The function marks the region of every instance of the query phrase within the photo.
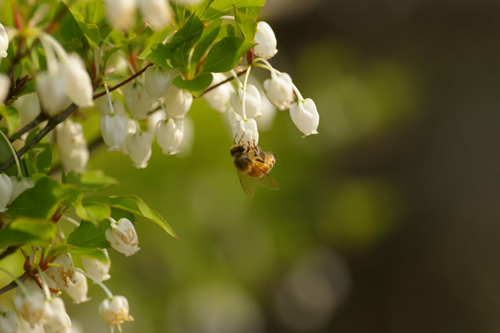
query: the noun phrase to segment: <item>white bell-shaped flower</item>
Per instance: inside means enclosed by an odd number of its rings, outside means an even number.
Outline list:
[[[4,102],[8,95],[10,87],[10,80],[8,76],[0,73],[0,104]]]
[[[82,257],[82,263],[85,270],[89,275],[98,281],[102,282],[110,278],[109,272],[111,261],[110,261],[108,253],[106,249],[101,249],[107,259],[104,262],[97,259],[93,258]]]
[[[211,90],[203,95],[210,107],[221,113],[226,111],[229,107],[229,102],[234,89],[231,84],[228,82]],[[225,75],[221,73],[213,73],[213,77],[212,86],[220,83],[227,79]]]
[[[173,13],[171,8],[169,2],[164,0],[143,0],[140,2],[141,6],[141,11],[146,21],[156,30],[161,29],[165,27],[171,22],[173,17]]]
[[[173,119],[171,118],[166,121],[158,122],[157,127],[156,134],[158,145],[163,149],[163,153],[169,155],[173,155],[179,152],[179,148],[183,140],[184,134],[184,119]]]
[[[186,92],[179,88],[171,84],[164,96],[165,106],[165,112],[169,118],[183,118],[189,110],[193,101],[193,97],[190,93]]]
[[[8,311],[4,312],[0,312],[0,332],[7,333],[18,333],[19,331],[18,319],[13,311]]]
[[[76,150],[70,155],[60,154],[60,159],[63,167],[66,172],[75,171],[73,172],[81,173],[85,171],[85,168],[89,159],[89,152],[86,145]]]
[[[0,213],[6,212],[6,208],[9,203],[11,198],[13,185],[12,184],[11,178],[7,175],[2,173],[1,175],[0,173]]]
[[[233,126],[233,132],[236,143],[243,142],[253,146],[253,144],[257,145],[259,140],[259,134],[256,120],[252,118],[245,120],[242,119],[235,122]]]
[[[294,95],[292,81],[291,77],[286,73],[275,73],[273,72],[270,79],[264,80],[263,87],[267,97],[278,109],[283,110],[289,109],[294,100]]]
[[[45,272],[46,276],[54,282],[58,288],[64,287],[68,287],[68,280],[74,283],[76,282],[75,277],[75,271],[69,268],[56,266],[50,266]],[[71,267],[74,267],[72,259],[70,253],[65,253],[59,255],[53,262],[53,263]]]
[[[100,124],[101,134],[104,141],[107,146],[109,151],[114,151],[119,150],[125,139],[127,132],[127,118],[123,115],[115,113],[109,115],[101,116],[100,120]]]
[[[70,318],[67,313],[65,307],[63,300],[59,296],[54,298],[50,299],[46,302],[46,307],[45,312],[46,322],[42,325],[46,333],[71,333],[71,322]]]
[[[163,122],[166,118],[166,113],[162,110],[158,110],[148,116],[147,121],[147,132],[154,136],[156,132],[157,125],[159,122]]]
[[[298,129],[306,136],[318,133],[317,128],[319,124],[319,114],[317,110],[316,106],[313,100],[309,98],[297,101],[291,105],[290,111],[290,115],[292,120]]]
[[[14,107],[15,106],[19,113],[20,123],[19,127],[21,128],[33,120],[39,115],[41,111],[40,106],[40,102],[36,93],[31,93],[19,97],[14,103]]]
[[[0,22],[0,58],[4,58],[8,56],[7,52],[9,44],[9,39],[5,28]]]
[[[14,201],[23,191],[34,186],[33,180],[31,178],[27,177],[22,177],[22,178],[18,180],[16,176],[12,176],[10,177],[12,184],[12,188],[10,202]]]
[[[230,99],[231,105],[236,113],[238,113],[241,117],[246,118],[253,118],[260,117],[262,113],[262,103],[260,94],[257,88],[252,84],[248,84],[246,88],[245,99],[245,114],[243,114],[243,89],[238,87],[238,91],[232,94]]]
[[[134,321],[133,317],[129,313],[129,305],[127,299],[123,296],[116,295],[112,297],[104,299],[99,306],[99,313],[111,330],[112,333],[115,326],[119,325],[127,321]]]
[[[135,119],[141,120],[146,118],[151,107],[151,103],[146,92],[144,85],[136,80],[136,81],[129,84],[125,87],[124,92],[124,97],[126,105],[128,109],[132,114]]]
[[[50,116],[52,116],[61,112],[69,106],[71,102],[65,92],[67,85],[66,78],[58,68],[57,70],[44,72],[39,74],[36,86],[37,88],[38,95],[44,111]]]
[[[67,282],[67,286],[64,290],[73,300],[75,304],[78,304],[90,300],[87,296],[88,288],[87,279],[84,274],[78,271],[75,271],[75,282],[68,279]]]
[[[126,146],[128,154],[133,163],[136,168],[143,168],[147,167],[148,161],[151,156],[152,143],[153,137],[150,133],[146,132],[139,131],[133,134],[128,134],[126,138]]]
[[[277,47],[277,40],[274,32],[271,27],[267,22],[263,21],[259,21],[257,25],[257,30],[254,38],[254,42],[258,44],[254,48],[254,53],[255,55],[263,58],[268,59],[274,56],[278,52]]]
[[[113,27],[121,30],[128,31],[131,27],[134,22],[137,4],[137,0],[105,0],[104,2],[106,6],[106,16],[108,21]]]
[[[70,156],[74,154],[83,147],[86,147],[86,141],[83,134],[83,128],[80,123],[74,122],[70,119],[66,119],[63,123],[59,124],[56,128],[56,142],[59,152],[62,154]]]
[[[155,101],[159,99],[164,95],[171,84],[174,77],[178,76],[177,72],[173,70],[168,70],[164,69],[159,66],[151,66],[146,69],[145,76],[145,89],[150,99],[151,100]],[[162,0],[163,1],[166,3],[166,1]]]
[[[140,127],[137,121],[137,120],[131,118],[127,118],[127,122],[125,139],[120,147],[120,151],[127,156],[128,152],[126,138],[129,134],[133,134],[139,131]]]
[[[61,74],[64,75],[66,83],[65,90],[66,95],[68,96],[73,103],[80,107],[88,107],[93,105],[93,89],[91,79],[81,58],[76,54],[71,54],[62,59],[60,66]]]
[[[135,254],[139,249],[139,243],[137,234],[135,230],[134,226],[131,221],[125,218],[122,218],[117,221],[113,220],[111,221],[110,228],[106,229],[105,234],[106,238],[110,244],[115,250],[128,256]]]
[[[28,322],[32,329],[35,325],[42,324],[46,321],[45,314],[46,310],[46,306],[44,296],[42,290],[31,280],[29,280],[23,284],[27,288],[27,292],[25,295],[22,289],[18,288],[17,294],[14,298],[14,305],[17,311],[21,318]]]

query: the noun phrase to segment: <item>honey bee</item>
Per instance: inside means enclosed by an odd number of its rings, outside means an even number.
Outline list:
[[[245,144],[240,142],[231,147],[230,152],[233,158],[233,163],[238,173],[239,179],[243,189],[246,195],[253,198],[257,185],[273,190],[279,190],[279,185],[275,179],[268,174],[273,167],[276,161],[275,154],[263,152],[256,144]]]

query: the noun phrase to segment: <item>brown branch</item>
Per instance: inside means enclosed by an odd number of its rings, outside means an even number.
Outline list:
[[[5,251],[0,254],[0,260],[4,259],[6,257],[11,254],[15,253],[20,247],[21,246],[9,246]]]
[[[18,285],[16,281],[16,280],[14,280],[7,285],[0,289],[0,295],[5,293],[17,287]],[[26,281],[28,277],[27,271],[17,278],[17,280],[17,281],[22,282]]]
[[[139,76],[146,71],[147,68],[153,65],[153,63],[148,63],[145,67],[128,78],[118,84],[114,86],[109,88],[109,90],[110,92],[115,90],[133,80]],[[94,100],[101,97],[106,95],[106,91],[102,92],[93,96],[93,98]]]

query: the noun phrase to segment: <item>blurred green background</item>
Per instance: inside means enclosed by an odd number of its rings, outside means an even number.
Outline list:
[[[180,238],[175,241],[156,226],[141,220],[136,224],[142,250],[128,259],[112,250],[111,291],[128,297],[135,322],[124,324],[124,332],[204,333],[305,332],[494,332],[500,331],[500,240],[499,105],[500,49],[498,45],[500,2],[492,0],[335,0],[269,0],[260,17],[270,23],[277,34],[279,54],[270,61],[276,68],[290,74],[303,95],[315,101],[321,116],[319,135],[303,138],[291,121],[288,111],[278,112],[268,130],[261,132],[260,145],[263,150],[276,152],[277,162],[271,174],[281,184],[281,191],[274,192],[259,188],[253,200],[243,194],[228,151],[233,142],[222,116],[209,108],[203,99],[196,100],[189,114],[194,126],[191,151],[181,156],[165,156],[156,145],[148,169],[136,170],[122,153],[98,151],[88,167],[102,170],[120,180],[120,185],[109,190],[113,194],[136,194],[165,216]],[[97,309],[104,293],[91,285],[91,302],[76,306],[68,305],[69,314],[88,332],[108,332],[103,320],[98,319]],[[254,71],[260,80],[267,78],[265,71]]]

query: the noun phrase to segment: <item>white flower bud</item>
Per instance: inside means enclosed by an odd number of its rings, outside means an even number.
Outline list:
[[[316,106],[313,100],[309,98],[293,103],[290,109],[290,115],[292,120],[298,129],[306,136],[314,134],[318,134],[317,129],[319,122],[319,114],[317,110]]]
[[[143,168],[147,167],[148,161],[151,156],[152,143],[153,137],[150,133],[146,132],[141,132],[139,131],[134,134],[128,134],[126,138],[126,147],[130,158],[134,164],[135,168]]]
[[[113,220],[110,225],[110,228],[106,229],[105,234],[106,238],[110,244],[115,250],[128,256],[135,254],[139,249],[139,243],[137,234],[133,225],[131,221],[125,218],[122,218],[117,221]]]
[[[9,39],[6,31],[4,26],[1,23],[0,25],[0,58],[4,58],[8,56],[7,52],[9,44]]]
[[[160,122],[164,121],[166,118],[166,114],[163,110],[159,110],[149,115],[147,119],[147,132],[154,136],[156,132],[157,124]]]
[[[59,288],[68,286],[68,280],[74,283],[76,282],[75,277],[75,271],[69,268],[56,266],[50,266],[45,272],[46,276],[52,280],[56,285]],[[53,262],[53,263],[62,265],[67,266],[74,267],[72,259],[70,253],[65,253],[58,256]]]
[[[33,180],[32,179],[28,177],[24,177],[18,180],[16,176],[12,176],[10,177],[12,184],[12,189],[10,202],[14,201],[17,196],[18,196],[25,190],[34,186]]]
[[[86,141],[83,134],[83,128],[81,124],[74,122],[70,119],[66,119],[63,123],[59,124],[56,128],[56,142],[59,152],[62,154],[70,156],[77,153],[77,151],[83,147],[86,147]]]
[[[157,127],[156,133],[158,145],[163,149],[163,153],[169,155],[175,154],[179,152],[179,148],[182,142],[184,135],[184,119],[173,119],[171,118],[166,121],[158,122]]]
[[[5,312],[0,312],[0,332],[7,333],[18,333],[18,321],[16,316],[14,312],[12,311],[7,311]]]
[[[129,307],[127,299],[123,296],[114,296],[109,299],[107,298],[103,300],[99,306],[99,312],[101,316],[105,321],[113,332],[114,327],[121,324],[126,321],[134,321],[133,317],[129,315]]]
[[[179,75],[173,70],[166,70],[158,66],[151,66],[146,69],[145,75],[145,89],[150,99],[151,100],[155,101],[159,99],[164,95],[171,84],[174,77]]]
[[[18,111],[20,119],[20,123],[19,127],[21,128],[33,120],[39,115],[41,111],[40,106],[40,102],[37,95],[35,93],[31,93],[19,97],[14,103],[14,105]]]
[[[231,96],[234,90],[231,84],[228,82],[211,90],[203,95],[209,106],[219,112],[224,112],[228,109]],[[227,79],[225,75],[221,73],[213,73],[213,77],[212,86],[217,84]]]
[[[273,30],[267,22],[261,21],[257,23],[257,30],[254,38],[254,42],[258,44],[254,48],[254,55],[268,59],[274,56],[278,52],[277,47],[277,40]]]
[[[125,139],[127,132],[127,118],[120,114],[114,114],[101,116],[100,120],[100,124],[101,134],[104,141],[109,148],[107,149],[110,151],[114,151],[119,150]]]
[[[12,193],[12,187],[13,189],[11,178],[7,175],[2,173],[1,175],[0,173],[0,213],[5,212],[6,208],[10,201]]]
[[[193,101],[193,97],[190,93],[186,92],[179,88],[173,85],[171,85],[164,96],[165,106],[165,111],[169,118],[183,118],[189,110]]]
[[[84,268],[87,273],[95,279],[101,282],[110,279],[109,271],[111,262],[110,261],[108,253],[106,249],[100,249],[105,254],[106,258],[106,262],[103,262],[94,258],[90,258],[82,257],[82,263]]]
[[[64,289],[68,295],[72,298],[75,304],[78,304],[90,300],[87,297],[88,288],[87,279],[84,274],[78,271],[75,271],[75,281],[74,283],[70,280],[67,281],[68,286]]]
[[[70,155],[60,154],[60,159],[63,167],[66,172],[74,171],[75,172],[80,173],[84,172],[89,158],[89,152],[86,146],[76,150]]]
[[[294,100],[294,95],[293,91],[292,80],[290,76],[286,73],[277,74],[273,72],[270,79],[265,80],[263,84],[264,91],[271,102],[272,103],[281,110],[289,109]]]
[[[231,105],[236,113],[245,118],[253,118],[260,117],[262,113],[262,104],[260,94],[257,88],[253,84],[248,84],[246,88],[245,99],[245,114],[243,114],[243,89],[238,87],[238,91],[232,94],[230,99]]]
[[[149,111],[151,107],[151,102],[148,98],[144,85],[136,80],[135,82],[128,84],[124,90],[124,97],[126,105],[128,109],[132,114],[135,119],[141,120],[146,118]]]
[[[88,107],[93,105],[93,89],[90,77],[81,58],[76,54],[71,54],[65,57],[61,63],[61,72],[64,76],[66,80],[65,92],[72,102],[81,107]]]
[[[3,74],[0,73],[0,104],[4,102],[8,95],[10,87],[10,79],[7,75]],[[0,25],[1,27],[1,23]]]
[[[157,30],[161,29],[165,27],[172,21],[173,15],[172,10],[168,1],[164,0],[141,0],[141,10],[144,17],[147,22],[150,23],[153,28]]]
[[[135,17],[136,7],[136,0],[105,0],[104,2],[106,6],[106,14],[108,22],[115,28],[127,31],[129,30],[134,21]]]
[[[235,138],[235,142],[239,143],[240,142],[245,142],[251,145],[257,145],[259,140],[259,134],[256,120],[252,118],[245,120],[239,120],[234,123],[233,128],[233,133]]]
[[[63,75],[59,67],[58,69],[52,72],[44,72],[39,74],[36,86],[37,86],[37,90],[43,109],[49,116],[52,116],[59,113],[68,107],[71,103],[70,99],[66,96],[65,91],[67,84],[66,79]]]
[[[44,323],[46,319],[45,316],[45,312],[46,308],[44,296],[41,289],[31,280],[30,280],[23,284],[27,288],[27,293],[23,295],[23,291],[19,288],[18,289],[17,294],[14,299],[14,305],[17,311],[21,318],[28,322],[32,329],[35,325]]]
[[[65,307],[63,300],[59,296],[51,299],[46,302],[46,307],[45,312],[46,322],[42,325],[46,333],[71,333],[71,322],[70,318],[67,313]]]

